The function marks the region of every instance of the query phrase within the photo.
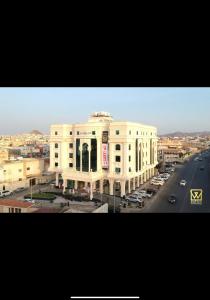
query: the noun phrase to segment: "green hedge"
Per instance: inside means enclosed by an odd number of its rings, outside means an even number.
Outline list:
[[[55,200],[56,198],[56,196],[52,194],[46,193],[35,193],[33,194],[32,195],[32,199],[39,200]],[[25,195],[24,198],[31,198],[31,195],[29,194],[27,195]]]

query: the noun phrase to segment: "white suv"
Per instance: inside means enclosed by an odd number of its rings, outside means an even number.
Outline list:
[[[5,191],[0,191],[0,198],[5,197],[13,194],[12,193],[12,192],[8,190],[3,190]]]

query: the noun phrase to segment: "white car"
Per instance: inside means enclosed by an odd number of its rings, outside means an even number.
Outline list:
[[[185,180],[181,180],[180,182],[180,186],[185,186],[187,183],[187,181]]]
[[[160,186],[164,185],[164,181],[160,180],[152,180],[151,183],[152,185],[156,185]]]
[[[141,199],[131,196],[127,197],[124,199],[128,201],[128,202],[135,203],[140,203],[143,201]]]
[[[3,190],[5,191],[0,191],[0,198],[5,197],[13,194],[12,193],[12,192],[8,190]]]

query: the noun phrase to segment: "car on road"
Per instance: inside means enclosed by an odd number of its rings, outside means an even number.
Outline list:
[[[187,181],[185,180],[181,180],[180,182],[180,186],[185,186],[187,183]]]
[[[169,203],[174,204],[175,203],[177,199],[175,195],[173,194],[169,196],[168,201]]]
[[[4,191],[0,191],[0,198],[2,198],[13,194],[12,191],[6,190],[2,190]]]
[[[23,187],[19,187],[21,188],[17,188],[17,189],[13,191],[16,193],[21,192],[26,190],[27,189]]]

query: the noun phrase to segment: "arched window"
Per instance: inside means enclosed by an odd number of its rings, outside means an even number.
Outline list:
[[[121,150],[121,148],[120,144],[116,144],[115,149],[116,150]]]

